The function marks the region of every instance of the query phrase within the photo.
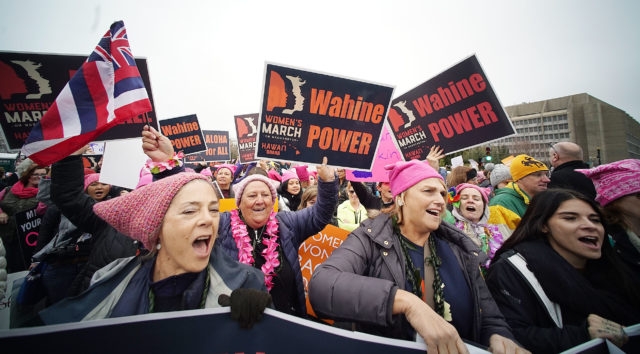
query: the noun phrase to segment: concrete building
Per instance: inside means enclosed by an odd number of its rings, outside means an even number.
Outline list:
[[[510,154],[516,155],[526,153],[541,161],[549,163],[549,155],[548,151],[551,144],[562,141],[571,141],[581,146],[584,151],[584,159],[593,166],[628,158],[640,159],[640,124],[625,112],[586,93],[504,107],[511,119],[519,135],[492,142],[491,146],[502,146],[508,148]]]

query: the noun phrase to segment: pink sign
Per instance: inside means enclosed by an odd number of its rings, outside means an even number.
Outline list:
[[[355,170],[346,169],[347,179],[351,181],[370,182],[389,182],[388,171],[383,168],[387,165],[403,160],[401,152],[396,146],[386,123],[383,127],[379,142],[379,146],[375,156],[371,171]]]

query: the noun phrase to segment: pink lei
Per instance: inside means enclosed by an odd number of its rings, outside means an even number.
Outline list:
[[[273,279],[280,264],[278,249],[278,224],[276,218],[276,213],[272,211],[270,215],[264,233],[270,237],[262,237],[261,243],[267,247],[261,253],[266,262],[260,267],[265,276],[265,284],[269,292],[273,286]],[[254,265],[255,261],[253,257],[253,247],[250,236],[248,234],[247,227],[240,217],[237,209],[231,211],[231,226],[232,234],[238,250],[238,257],[240,262],[245,264]]]

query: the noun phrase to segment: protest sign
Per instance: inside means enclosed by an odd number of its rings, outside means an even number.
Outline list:
[[[402,151],[404,160],[418,159],[423,161],[427,156],[432,145],[440,146],[447,155],[470,147],[512,135],[516,133],[511,121],[501,105],[478,61],[474,55],[393,100],[388,116],[393,135]]]
[[[322,163],[323,157],[327,157],[329,165],[370,170],[393,91],[392,87],[266,63],[265,69],[264,89],[259,120],[256,157],[261,158],[316,164]]]
[[[347,237],[349,233],[348,231],[329,224],[323,230],[304,241],[299,248],[299,259],[303,280],[307,309],[307,313],[312,316],[317,317],[310,304],[308,297],[308,284],[315,268],[327,259],[337,247],[338,248]]]
[[[192,163],[197,163],[204,162],[206,163],[220,161],[226,161],[230,159],[229,142],[229,131],[221,131],[203,130],[202,132],[207,150],[193,154],[185,155],[185,162]]]
[[[170,139],[175,151],[182,151],[185,155],[206,150],[206,147],[202,132],[196,114],[188,115],[159,121],[161,133],[169,139]]]
[[[239,162],[244,163],[255,161],[255,154],[257,137],[259,113],[254,114],[238,115],[234,117],[238,142],[238,152]]]
[[[386,123],[383,128],[371,171],[345,169],[348,181],[371,182],[389,182],[389,171],[385,169],[386,165],[394,164],[396,161],[403,161],[402,154],[396,145],[392,135]]]
[[[345,330],[299,318],[270,309],[265,310],[263,318],[250,329],[242,329],[231,317],[230,311],[228,307],[184,311],[166,312],[66,324],[4,330],[0,331],[0,347],[5,348],[18,348],[21,354],[41,353],[43,348],[55,348],[55,352],[64,353],[158,353],[299,353],[425,353],[426,344],[382,337]],[[98,345],[106,338],[118,338],[110,341],[108,345]],[[282,340],[284,332],[288,340]]]
[[[0,124],[10,150],[17,150],[21,149],[31,130],[40,120],[44,114],[52,105],[61,91],[76,71],[80,68],[87,58],[86,56],[7,52],[0,52],[0,107]],[[101,141],[139,137],[144,125],[150,124],[157,126],[154,110],[128,120],[115,126],[99,136],[96,140]],[[148,93],[149,99],[153,108],[153,100],[146,59],[134,59]]]
[[[17,231],[17,236],[20,243],[20,249],[23,259],[23,263],[27,269],[31,263],[31,258],[36,248],[42,216],[36,213],[36,208],[16,212],[15,216]]]

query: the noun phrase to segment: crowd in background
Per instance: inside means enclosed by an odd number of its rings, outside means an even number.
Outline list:
[[[254,303],[307,319],[298,250],[302,242],[330,224],[351,232],[349,237],[314,273],[308,289],[311,303],[319,317],[368,333],[409,340],[422,340],[444,352],[466,352],[462,340],[473,341],[495,352],[556,353],[595,338],[606,338],[630,353],[640,349],[637,338],[628,338],[623,329],[640,321],[640,160],[627,159],[591,168],[583,162],[580,146],[566,141],[549,148],[550,166],[525,154],[515,156],[508,165],[487,163],[481,168],[464,165],[451,168],[441,167],[443,152],[434,147],[426,161],[400,161],[388,167],[389,177],[375,182],[350,181],[344,168],[330,168],[331,160],[318,166],[274,161],[184,166],[166,137],[149,127],[143,131],[142,148],[150,159],[141,170],[139,184],[133,191],[100,182],[99,168],[84,168],[80,151],[50,166],[39,166],[28,158],[17,165],[15,173],[3,173],[0,209],[0,292],[7,273],[37,269],[44,282],[44,294],[35,299],[22,299],[12,326],[25,326],[226,305],[218,300],[219,294],[237,294],[234,301]],[[33,208],[42,218],[36,252],[24,253],[17,239],[15,213]],[[235,209],[219,211],[219,199],[234,198]],[[110,299],[110,307],[94,299]],[[232,275],[245,274],[239,281]]]

